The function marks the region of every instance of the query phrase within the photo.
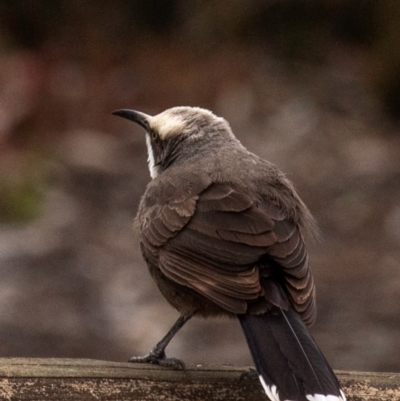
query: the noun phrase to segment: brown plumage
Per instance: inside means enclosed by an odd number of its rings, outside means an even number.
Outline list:
[[[273,165],[250,152],[236,139],[226,121],[203,109],[178,106],[153,117],[131,110],[120,110],[114,113],[134,121],[145,129],[150,171],[152,178],[141,201],[134,225],[140,236],[142,252],[151,273],[164,297],[181,313],[182,318],[148,356],[131,360],[176,366],[176,360],[167,360],[164,349],[177,330],[193,315],[206,317],[223,314],[239,317],[267,393],[274,387],[281,394],[287,394],[271,378],[269,366],[265,367],[263,362],[257,362],[259,349],[252,336],[261,326],[250,316],[261,316],[266,322],[272,316],[282,316],[280,325],[289,325],[291,335],[297,325],[303,331],[299,317],[307,324],[313,323],[316,317],[315,288],[305,245],[305,237],[316,233],[316,225],[309,211],[297,194],[289,180]],[[322,355],[315,364],[327,369],[331,385],[317,390],[299,389],[303,372],[293,373],[298,379],[289,379],[287,396],[292,397],[298,390],[298,400],[305,400],[306,394],[339,394],[337,380],[326,366]],[[304,350],[305,344],[301,350],[315,382],[319,382]],[[290,361],[299,351],[293,351],[293,355],[279,357]]]
[[[139,229],[142,243],[142,251],[151,271],[158,270],[158,279],[167,282],[162,285],[164,297],[180,311],[192,308],[192,313],[207,316],[213,313],[208,309],[203,311],[197,295],[200,294],[220,307],[215,309],[216,313],[243,313],[259,304],[258,313],[266,312],[272,304],[287,308],[290,303],[302,316],[308,324],[314,321],[316,313],[313,281],[300,227],[293,219],[288,219],[268,197],[257,200],[257,196],[250,196],[247,188],[228,183],[215,183],[206,175],[202,176],[174,169],[159,176],[149,185],[140,205],[136,225]],[[197,294],[190,306],[185,298],[183,306],[174,299],[175,283],[183,286],[188,294],[193,289]],[[284,290],[274,294],[274,298],[270,298],[271,288],[267,292],[262,283],[268,279]],[[181,187],[181,173],[185,174],[186,188]],[[168,292],[168,284],[174,287],[174,291]]]

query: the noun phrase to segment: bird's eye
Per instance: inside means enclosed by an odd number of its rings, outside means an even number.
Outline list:
[[[152,131],[151,134],[151,138],[153,141],[157,139],[157,133],[154,131]]]

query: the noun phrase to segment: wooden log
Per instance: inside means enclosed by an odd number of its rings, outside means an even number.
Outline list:
[[[187,367],[186,371],[176,371],[151,365],[110,362],[85,359],[40,359],[18,358],[0,358],[0,399],[8,401],[37,400],[122,401],[126,400],[145,401],[159,400],[186,401],[206,400],[251,401],[268,400],[262,389],[257,377],[251,376],[240,377],[249,367],[196,365]],[[347,395],[349,401],[400,401],[400,373],[375,373],[336,371],[338,377]]]

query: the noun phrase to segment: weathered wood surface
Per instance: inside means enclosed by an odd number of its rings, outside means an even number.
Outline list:
[[[206,400],[251,401],[267,400],[256,377],[246,377],[241,380],[241,375],[248,367],[226,366],[208,366],[204,365],[188,366],[186,371],[175,371],[155,366],[81,359],[40,359],[18,358],[0,358],[0,400],[14,401],[23,400],[62,400],[91,401],[108,400],[122,401],[126,400],[145,401],[159,400],[186,401]],[[337,374],[350,401],[400,401],[400,373],[371,373],[338,371]]]

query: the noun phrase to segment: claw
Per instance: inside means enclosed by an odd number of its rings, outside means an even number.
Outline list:
[[[244,380],[251,379],[255,377],[259,378],[258,377],[258,373],[256,369],[251,367],[249,369],[245,371],[240,375],[239,382],[241,382]]]
[[[170,330],[163,338],[147,355],[140,357],[133,357],[129,359],[129,362],[134,363],[149,363],[170,368],[177,370],[185,370],[185,364],[181,360],[174,358],[167,358],[165,353],[165,349],[168,344],[173,337],[193,315],[193,313],[186,313],[188,314],[181,315]]]
[[[164,366],[175,370],[181,370],[185,371],[186,370],[184,362],[182,360],[175,358],[167,358],[159,360],[159,364],[160,366]]]
[[[150,353],[144,356],[140,357],[131,357],[128,362],[135,363],[145,363],[156,364],[160,366],[171,368],[175,370],[185,370],[185,365],[183,361],[179,359],[175,358],[167,358],[164,352],[159,353],[152,351]]]

